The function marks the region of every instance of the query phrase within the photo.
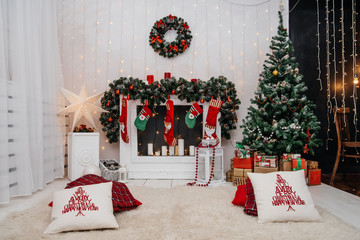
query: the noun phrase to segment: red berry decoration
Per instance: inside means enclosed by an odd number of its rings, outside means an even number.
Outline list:
[[[201,99],[200,102],[203,103],[204,103],[204,99]]]
[[[118,91],[117,89],[116,94],[118,94],[119,96],[120,92],[119,89]]]
[[[158,84],[158,88],[159,87],[162,85]]]
[[[134,90],[132,89],[134,88],[132,84],[129,88],[131,89],[129,90]]]
[[[110,116],[108,120],[110,122],[112,122],[113,120]]]
[[[175,94],[175,90],[172,90],[171,94],[172,93],[173,96]]]
[[[107,101],[106,106],[109,107],[110,106],[109,101]]]

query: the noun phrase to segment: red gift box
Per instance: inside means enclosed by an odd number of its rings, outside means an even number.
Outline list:
[[[308,170],[308,185],[320,185],[321,183],[321,169],[312,169]]]
[[[235,168],[252,169],[254,165],[254,159],[253,157],[247,158],[241,158],[235,157],[234,159],[233,157],[234,167]]]
[[[305,170],[306,168],[305,163],[306,165],[306,160],[303,158],[293,158],[292,161],[292,168],[293,168],[292,170],[294,171],[303,169]]]

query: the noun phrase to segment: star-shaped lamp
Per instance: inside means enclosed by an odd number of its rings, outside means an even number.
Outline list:
[[[72,128],[73,129],[78,121],[83,116],[88,120],[93,127],[95,127],[95,123],[93,118],[92,116],[92,112],[106,112],[106,110],[102,109],[102,108],[95,105],[96,100],[101,96],[104,94],[100,93],[96,95],[88,97],[87,94],[85,81],[82,87],[79,94],[78,95],[63,88],[60,89],[63,94],[70,103],[70,105],[63,109],[58,112],[58,114],[61,114],[70,113],[74,112],[74,116]]]

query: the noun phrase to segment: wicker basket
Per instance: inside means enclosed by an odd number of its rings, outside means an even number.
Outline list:
[[[114,160],[110,159],[111,160],[100,160],[99,165],[99,166],[101,170],[101,174],[104,179],[114,181],[118,181],[119,177],[119,171],[118,171],[120,167],[118,162]]]
[[[233,182],[233,170],[230,170],[226,172],[226,182]]]
[[[233,186],[243,185],[246,184],[246,179],[248,178],[244,177],[233,176]]]

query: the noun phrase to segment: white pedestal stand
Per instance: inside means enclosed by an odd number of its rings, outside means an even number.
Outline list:
[[[90,165],[99,166],[99,133],[96,132],[92,133],[76,133],[70,132],[72,133],[68,133],[68,178],[72,181],[82,176],[83,176],[83,171],[85,167]]]

